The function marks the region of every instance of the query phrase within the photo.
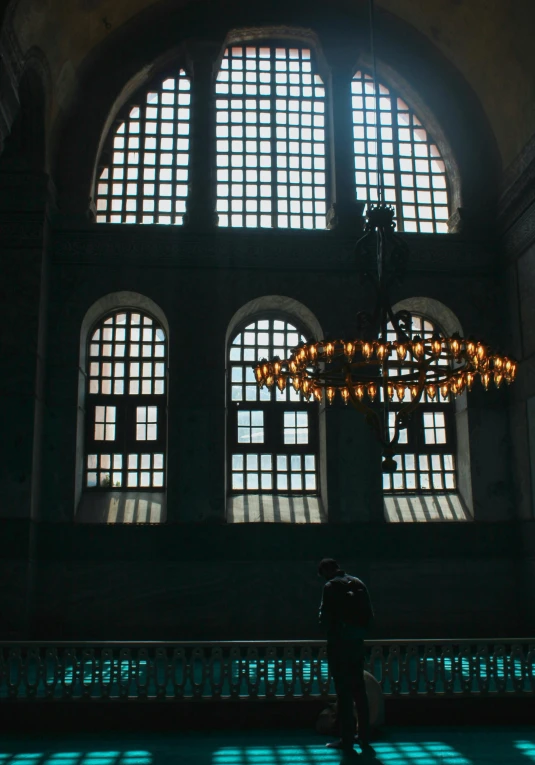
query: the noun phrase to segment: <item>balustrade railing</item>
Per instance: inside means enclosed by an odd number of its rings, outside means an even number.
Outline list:
[[[177,700],[288,699],[327,699],[335,694],[328,668],[325,643],[313,641],[239,642],[0,642],[0,701],[32,699],[67,700],[100,699]],[[366,641],[366,668],[378,681],[386,697],[476,696],[525,695],[535,693],[535,639],[453,640]]]

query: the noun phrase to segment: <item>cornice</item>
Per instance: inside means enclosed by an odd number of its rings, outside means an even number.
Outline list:
[[[196,233],[182,229],[149,226],[121,227],[103,224],[95,224],[83,231],[52,231],[51,244],[52,263],[60,264],[150,267],[280,269],[330,270],[334,269],[355,270],[355,239],[329,232],[232,232]],[[408,265],[409,272],[484,274],[491,272],[494,266],[495,254],[492,249],[480,242],[468,240],[456,235],[404,235],[411,253]]]

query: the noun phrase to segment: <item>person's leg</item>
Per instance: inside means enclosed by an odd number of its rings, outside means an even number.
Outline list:
[[[337,696],[338,704],[338,721],[341,738],[340,741],[335,743],[341,748],[349,750],[353,749],[355,733],[355,725],[353,695],[350,679],[350,667],[348,662],[338,662],[335,671],[331,670]]]
[[[351,665],[349,674],[352,696],[354,700],[356,708],[358,721],[358,739],[363,744],[368,744],[370,739],[370,719],[369,706],[364,675],[364,651],[359,649],[354,656]]]

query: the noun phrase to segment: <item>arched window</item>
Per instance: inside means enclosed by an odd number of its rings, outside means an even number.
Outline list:
[[[103,489],[117,491],[163,491],[166,484],[166,453],[167,345],[165,332],[158,321],[142,311],[120,309],[102,317],[89,333],[87,375],[84,478],[84,489],[91,492]]]
[[[176,74],[137,94],[123,110],[107,140],[97,174],[96,193],[97,222],[110,223],[183,224],[188,193],[188,181],[190,118],[190,81],[184,70],[178,70]]]
[[[468,516],[459,494],[457,473],[456,412],[453,397],[449,393],[445,398],[438,389],[434,400],[425,391],[423,395],[421,404],[412,415],[407,428],[401,430],[395,456],[397,463],[397,472],[383,474],[383,487],[388,520],[466,520]],[[437,325],[428,318],[411,313],[410,325],[404,329],[409,338],[431,338],[438,330]],[[408,386],[401,401],[397,395],[391,405],[389,416],[392,427],[395,419],[395,410],[411,400]],[[390,323],[387,329],[387,340],[396,341],[396,335]],[[394,374],[395,362],[391,362]],[[401,366],[397,373],[402,376]]]
[[[325,89],[310,49],[296,46],[272,46],[246,45],[226,48],[216,82],[217,148],[217,210],[220,226],[326,229],[326,213]]]
[[[444,162],[438,149],[417,117],[402,99],[380,84],[379,89],[380,115],[380,133],[385,201],[395,207],[398,229],[406,232],[447,233],[449,213],[448,200],[448,186]],[[377,176],[378,162],[375,94],[373,81],[370,75],[358,71],[351,82],[352,96],[356,190],[357,199],[366,202],[377,202]]]
[[[294,347],[306,339],[295,323],[280,315],[249,321],[231,340],[229,353],[228,454],[228,483],[231,494],[258,493],[315,495],[319,493],[318,462],[318,408],[307,401],[291,387],[283,389],[258,388],[253,371],[253,365],[258,360],[275,356],[286,358]]]

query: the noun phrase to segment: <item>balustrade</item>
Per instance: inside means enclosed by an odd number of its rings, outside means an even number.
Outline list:
[[[325,643],[312,641],[255,642],[123,642],[53,642],[0,643],[0,700],[71,699],[153,700],[324,699],[334,696],[334,688],[328,669]],[[503,639],[499,640],[432,641],[366,641],[366,668],[379,682],[385,697],[460,697],[519,696],[535,693],[535,639]]]

